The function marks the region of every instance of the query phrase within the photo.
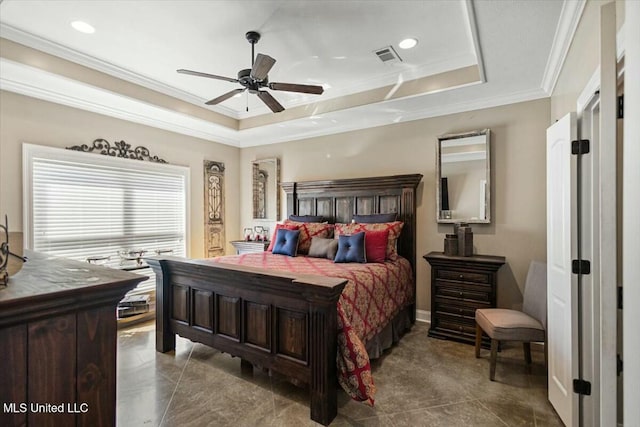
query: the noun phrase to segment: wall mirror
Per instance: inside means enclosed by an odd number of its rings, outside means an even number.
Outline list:
[[[252,161],[253,208],[253,219],[261,220],[276,221],[280,221],[280,192],[279,188],[280,184],[280,163],[278,158],[266,159]]]
[[[490,209],[490,129],[454,134],[444,135],[438,138],[436,164],[437,183],[436,193],[437,223],[454,223],[458,222],[477,223],[490,223],[491,214]]]

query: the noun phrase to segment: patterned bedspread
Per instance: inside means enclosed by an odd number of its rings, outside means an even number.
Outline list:
[[[413,299],[412,273],[410,263],[405,259],[400,257],[394,261],[388,261],[384,263],[336,263],[327,259],[300,256],[294,257],[273,254],[269,252],[263,252],[214,258],[212,262],[217,262],[257,267],[266,269],[327,276],[349,279],[338,302],[338,348],[337,363],[339,374],[339,383],[352,398],[372,404],[376,390],[371,373],[370,361],[364,344],[384,328],[393,317]]]

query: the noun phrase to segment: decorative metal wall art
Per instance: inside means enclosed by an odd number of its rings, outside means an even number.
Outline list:
[[[130,144],[129,144],[124,141],[115,141],[113,147],[107,140],[99,138],[93,141],[92,146],[85,144],[67,147],[67,149],[76,151],[89,152],[97,151],[99,154],[122,158],[126,158],[138,160],[146,160],[158,163],[169,163],[157,156],[151,156],[149,150],[143,146],[138,146],[132,149]]]
[[[257,163],[253,163],[253,219],[267,219],[267,192],[268,172],[259,168]]]
[[[8,230],[8,219],[5,214],[5,225],[0,224],[0,288],[7,286],[9,278],[9,273],[14,274],[19,271],[23,262],[27,261],[26,257],[21,256],[22,251],[20,243],[17,253],[12,252],[9,245],[10,237]],[[14,262],[10,263],[11,258]]]
[[[205,201],[204,207],[205,211],[205,254],[208,258],[225,254],[224,221],[224,174],[225,168],[224,163],[204,160],[204,169]]]

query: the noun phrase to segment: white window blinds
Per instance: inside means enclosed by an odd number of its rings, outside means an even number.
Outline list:
[[[137,161],[24,144],[25,174],[25,203],[27,243],[33,250],[84,261],[89,257],[109,256],[110,260],[105,263],[112,267],[122,267],[121,251],[145,250],[147,255],[155,255],[155,250],[172,250],[174,256],[186,256],[188,168]]]

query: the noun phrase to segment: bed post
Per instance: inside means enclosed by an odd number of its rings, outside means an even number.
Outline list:
[[[311,419],[323,425],[328,425],[337,416],[337,392],[338,388],[336,360],[337,350],[337,334],[327,332],[337,330],[337,302],[344,285],[333,289],[338,291],[330,295],[322,296],[316,294],[306,297],[310,304],[310,364],[311,368],[310,391],[310,405]]]
[[[403,232],[407,233],[411,236],[416,236],[416,211],[415,196],[416,190],[419,180],[408,187],[402,188],[402,212],[400,218],[404,223],[404,228]],[[416,239],[412,238],[409,242],[404,241],[405,247],[403,252],[410,262],[413,270],[413,287],[414,299],[410,313],[410,320],[413,325],[416,320],[416,302],[417,298],[416,273]]]
[[[164,353],[175,349],[175,345],[176,341],[175,334],[171,332],[169,321],[170,317],[170,310],[171,306],[169,303],[170,296],[169,275],[164,273],[167,267],[166,262],[153,258],[146,258],[147,264],[151,267],[155,274],[156,278],[156,351]]]

